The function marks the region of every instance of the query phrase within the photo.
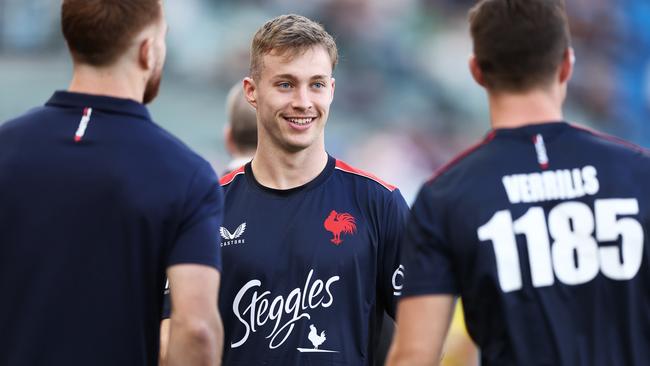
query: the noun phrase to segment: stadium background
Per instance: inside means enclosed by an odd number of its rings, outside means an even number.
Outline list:
[[[326,136],[329,152],[400,187],[409,203],[413,200],[419,186],[435,169],[485,134],[489,130],[485,93],[471,80],[466,61],[471,51],[466,14],[472,0],[165,0],[169,26],[168,55],[161,95],[150,107],[155,120],[178,136],[210,161],[221,172],[228,160],[222,141],[225,96],[231,85],[247,75],[248,49],[253,32],[267,19],[283,13],[296,12],[321,22],[336,37],[341,57],[336,71],[337,87]],[[565,110],[568,119],[650,147],[650,3],[646,0],[567,0],[577,62]],[[59,22],[60,0],[0,0],[0,121],[4,121],[34,106],[43,104],[55,89],[66,89],[71,75],[71,62],[61,35]],[[464,363],[449,358],[448,365]]]
[[[161,95],[151,106],[154,119],[177,135],[211,162],[221,172],[228,159],[222,143],[225,93],[232,84],[247,74],[248,48],[253,33],[266,19],[283,13],[297,12],[322,22],[337,39],[341,57],[336,73],[337,87],[326,136],[329,152],[352,164],[371,171],[400,187],[410,203],[422,182],[439,166],[479,138],[488,130],[487,105],[483,91],[471,80],[465,63],[471,50],[465,13],[474,1],[446,0],[166,0],[169,26],[168,57]],[[648,147],[650,142],[650,3],[644,0],[567,0],[577,58],[576,69],[565,110],[569,120],[600,129]],[[60,0],[0,0],[0,122],[46,101],[54,89],[66,89],[71,75],[71,64],[59,27]]]

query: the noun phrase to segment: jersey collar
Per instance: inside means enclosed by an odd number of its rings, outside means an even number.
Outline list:
[[[46,103],[47,106],[70,107],[78,107],[82,108],[89,107],[94,109],[112,113],[129,115],[148,120],[151,120],[150,114],[144,105],[131,99],[124,99],[100,95],[95,95],[63,91],[56,91]]]
[[[558,135],[571,128],[571,125],[563,121],[554,121],[545,123],[525,125],[525,126],[514,128],[503,128],[493,129],[488,135],[495,137],[505,137],[524,138],[528,138],[537,134],[542,134],[546,140],[548,138],[553,138]]]
[[[281,197],[288,197],[303,191],[307,191],[320,185],[330,177],[335,169],[336,161],[332,156],[328,154],[328,160],[325,167],[317,177],[303,185],[289,189],[284,190],[267,187],[259,183],[254,176],[250,162],[245,165],[245,175],[250,183],[255,187],[269,194]]]

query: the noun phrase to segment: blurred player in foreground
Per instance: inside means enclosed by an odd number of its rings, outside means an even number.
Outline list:
[[[257,120],[255,108],[249,104],[244,95],[241,81],[231,87],[226,100],[227,122],[224,132],[225,145],[228,152],[232,159],[228,164],[226,168],[226,174],[244,165],[250,161],[255,153],[257,145]]]
[[[399,190],[328,155],[324,143],[324,130],[334,93],[335,83],[332,74],[337,61],[337,50],[333,39],[319,24],[299,15],[284,15],[271,20],[258,29],[252,41],[250,76],[243,81],[246,98],[257,110],[258,147],[252,162],[221,178],[226,200],[225,217],[222,231],[225,281],[220,294],[220,308],[224,320],[225,338],[224,365],[372,365],[384,310],[394,315],[395,300],[401,288],[401,272],[398,246],[405,224],[408,208]]]
[[[488,91],[492,130],[482,142],[439,171],[422,189],[414,205],[405,243],[406,277],[403,298],[399,303],[398,328],[388,365],[437,365],[456,294],[462,296],[469,333],[480,347],[482,365],[627,366],[648,365],[650,358],[650,274],[647,235],[650,224],[650,158],[648,152],[629,143],[563,122],[562,106],[574,63],[564,5],[560,0],[483,0],[469,12],[474,51],[469,65],[474,79]]]
[[[44,105],[0,126],[0,337],[0,365],[158,365],[159,328],[165,273],[170,279],[174,304],[169,345],[168,365],[214,365],[220,357],[222,331],[214,294],[218,291],[220,263],[218,229],[222,219],[223,196],[209,164],[152,121],[145,105],[157,95],[166,54],[165,35],[168,30],[160,0],[63,0],[62,5],[62,29],[74,62],[73,78],[67,91],[57,91]]]

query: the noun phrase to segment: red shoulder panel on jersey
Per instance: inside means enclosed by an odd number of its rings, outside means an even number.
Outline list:
[[[482,146],[488,143],[495,137],[496,133],[495,131],[491,131],[484,139],[468,148],[456,156],[451,160],[435,171],[431,178],[426,182],[429,183],[433,181],[456,164]]]
[[[352,174],[358,175],[372,180],[378,183],[390,191],[394,191],[397,187],[389,184],[372,174],[352,167],[346,163],[339,160],[336,160],[335,168],[342,171]]]
[[[223,176],[220,180],[220,185],[223,186],[230,184],[238,174],[244,174],[245,170],[245,165],[244,165],[239,168],[238,168]]]
[[[650,150],[618,137],[610,135],[582,126],[570,123],[571,127],[576,129],[581,130],[608,141],[621,145],[625,146],[634,150],[636,150],[646,154],[650,154]]]

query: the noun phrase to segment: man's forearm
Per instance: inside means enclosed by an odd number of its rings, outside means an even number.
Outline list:
[[[160,338],[159,361],[159,366],[166,366],[167,364],[166,359],[167,361],[167,353],[169,345],[169,326],[170,320],[167,318],[161,321],[160,332]]]
[[[398,310],[396,333],[393,340],[387,364],[389,366],[426,366],[439,365],[442,349],[453,311],[454,299],[452,295],[424,295],[400,299]]]
[[[402,343],[393,343],[388,355],[386,365],[389,366],[438,366],[441,358],[440,354],[430,347],[424,348],[411,347]]]
[[[221,361],[223,341],[223,329],[220,318],[217,315],[216,318],[210,321],[182,321],[171,318],[170,328],[169,343],[166,356],[165,365],[170,366],[182,366],[186,365],[209,366],[221,365]]]

